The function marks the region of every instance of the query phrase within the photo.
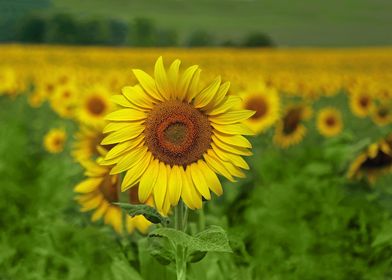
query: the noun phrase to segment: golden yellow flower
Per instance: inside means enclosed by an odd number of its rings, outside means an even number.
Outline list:
[[[44,146],[47,151],[51,153],[59,153],[63,151],[66,139],[66,133],[64,129],[51,129],[44,137]]]
[[[370,183],[374,183],[378,177],[384,174],[388,173],[392,171],[392,151],[391,146],[392,142],[389,138],[372,144],[363,152],[350,164],[349,169],[347,174],[348,178],[353,179],[360,179],[366,177]]]
[[[376,124],[380,126],[384,126],[392,123],[392,113],[391,109],[392,109],[390,104],[381,104],[376,106],[375,106],[373,111],[372,112],[372,119]]]
[[[86,170],[86,174],[88,178],[84,180],[75,186],[74,190],[77,194],[75,198],[81,206],[81,212],[94,211],[90,219],[94,222],[102,218],[105,224],[112,226],[117,233],[122,234],[124,228],[129,233],[131,233],[136,229],[142,233],[146,233],[150,225],[150,222],[140,215],[132,218],[128,215],[124,218],[125,224],[123,224],[123,214],[121,208],[113,204],[113,202],[119,202],[119,175],[109,175],[110,168],[98,165],[95,161],[87,161],[82,163]],[[128,201],[133,204],[138,204],[137,192],[137,188],[128,191]]]
[[[286,148],[290,146],[295,145],[302,141],[307,131],[307,129],[303,123],[303,121],[309,119],[312,113],[311,108],[305,105],[301,104],[293,105],[287,107],[282,118],[278,123],[275,129],[275,133],[273,139],[275,144],[283,148]]]
[[[102,141],[103,145],[116,144],[106,155],[104,164],[115,165],[110,174],[126,172],[122,185],[123,191],[139,185],[138,197],[142,203],[153,194],[156,208],[166,214],[171,206],[176,205],[181,197],[190,209],[202,208],[202,197],[207,200],[211,199],[211,191],[220,196],[223,190],[216,173],[234,182],[234,177],[246,177],[242,170],[250,168],[241,156],[250,156],[251,143],[241,135],[250,135],[254,134],[243,122],[255,113],[249,110],[238,110],[241,100],[238,96],[227,96],[229,82],[222,83],[220,76],[204,88],[200,88],[199,78],[201,71],[197,65],[191,66],[182,73],[179,72],[180,60],[175,60],[166,72],[163,61],[160,57],[155,64],[154,78],[141,70],[133,70],[139,85],[123,87],[122,95],[114,96],[113,100],[123,108],[110,114],[106,118],[109,122],[103,133],[111,133]]]
[[[86,90],[85,91],[78,106],[78,119],[83,123],[91,125],[95,125],[104,122],[104,117],[115,108],[110,100],[111,95],[108,89],[102,86],[98,85],[94,85]]]
[[[343,123],[342,119],[341,112],[335,108],[331,107],[327,107],[320,110],[317,116],[317,128],[320,134],[326,137],[332,137],[337,135],[342,132],[343,127]]]
[[[266,86],[262,84],[255,88],[250,91],[244,92],[240,95],[243,99],[242,108],[252,110],[256,112],[253,116],[246,120],[246,124],[254,131],[257,133],[261,133],[271,126],[278,120],[279,116],[280,104],[280,100],[277,92],[275,89],[266,87]]]
[[[355,90],[351,93],[349,102],[350,106],[350,108],[353,114],[358,117],[364,117],[368,116],[371,112],[373,108],[373,99],[372,94],[368,91],[361,88],[362,89]]]

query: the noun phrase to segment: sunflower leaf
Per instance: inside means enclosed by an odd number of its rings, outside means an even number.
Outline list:
[[[225,231],[220,227],[216,226],[212,226],[207,229],[199,233],[194,236],[191,236],[181,231],[171,228],[159,228],[151,232],[148,236],[150,240],[158,238],[163,238],[168,240],[172,245],[173,249],[179,245],[186,248],[188,253],[187,256],[187,260],[190,262],[197,262],[204,258],[207,252],[227,252],[231,253],[233,251],[230,247],[227,235]]]
[[[126,211],[131,217],[134,217],[138,215],[142,215],[149,221],[155,224],[169,225],[170,221],[169,219],[163,216],[154,208],[150,206],[141,204],[116,203],[112,203],[120,207]]]

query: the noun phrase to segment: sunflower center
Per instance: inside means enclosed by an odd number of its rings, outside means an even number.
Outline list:
[[[374,169],[386,167],[392,165],[392,157],[382,151],[379,151],[375,158],[369,158],[362,164],[362,168],[367,169]]]
[[[331,127],[335,126],[336,122],[336,119],[334,117],[330,116],[326,118],[326,122],[327,126]]]
[[[361,97],[359,101],[361,107],[365,108],[369,106],[368,105],[370,104],[370,101],[368,97]]]
[[[111,202],[118,202],[117,179],[118,181],[117,175],[111,176],[113,175],[106,175],[103,180],[99,187],[99,189],[106,201]]]
[[[159,160],[171,165],[187,165],[200,159],[210,146],[212,130],[207,116],[202,113],[189,104],[183,103],[179,101],[168,101],[158,105],[150,112],[146,122],[145,137],[147,146],[153,155]]]
[[[54,146],[58,147],[62,146],[63,142],[63,139],[59,137],[55,137],[57,138],[54,138],[53,143]]]
[[[390,111],[386,108],[379,108],[378,113],[379,117],[384,118],[388,116],[389,112]]]
[[[104,112],[106,107],[105,104],[100,98],[96,97],[93,97],[89,99],[87,103],[87,107],[90,112],[95,115],[100,115]]]
[[[253,97],[246,102],[245,107],[247,109],[252,110],[256,112],[250,119],[256,120],[261,118],[265,116],[268,110],[268,105],[264,99],[262,98]]]
[[[300,108],[295,108],[290,110],[286,113],[286,114],[283,119],[283,132],[286,134],[290,134],[294,132],[297,128],[301,120],[301,113],[302,113]]]

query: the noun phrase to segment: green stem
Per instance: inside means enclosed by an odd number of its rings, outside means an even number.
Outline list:
[[[186,259],[186,248],[180,245],[177,245],[176,250],[176,266],[177,280],[186,280],[186,270],[187,266]],[[187,219],[187,209],[185,205],[184,205],[182,201],[180,201],[178,205],[175,207],[174,212],[174,222],[176,230],[180,231],[185,232]]]

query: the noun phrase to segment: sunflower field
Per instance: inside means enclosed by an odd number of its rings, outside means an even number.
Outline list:
[[[73,47],[6,44],[0,48],[0,279],[136,279],[246,280],[251,279],[347,279],[382,280],[392,279],[392,48],[371,48],[219,49]]]

